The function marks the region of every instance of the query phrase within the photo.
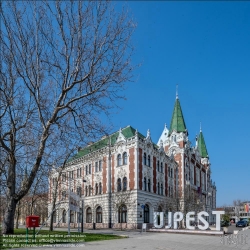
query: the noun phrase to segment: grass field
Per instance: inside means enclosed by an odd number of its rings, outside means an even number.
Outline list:
[[[37,234],[34,240],[33,235],[33,229],[29,231],[28,240],[26,237],[26,229],[15,229],[14,235],[8,235],[0,236],[0,249],[7,249],[23,247],[40,246],[44,245],[59,244],[80,244],[86,242],[95,241],[108,240],[125,238],[117,235],[103,234],[97,234],[85,233],[71,232],[71,234],[69,237],[66,231],[52,231],[52,232],[45,230],[41,230],[38,235]]]

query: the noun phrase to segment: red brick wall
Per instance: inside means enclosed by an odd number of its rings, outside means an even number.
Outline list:
[[[180,148],[184,148],[184,141],[182,141],[180,142],[179,143]]]
[[[107,182],[107,168],[108,164],[107,160],[108,161],[107,157],[103,157],[103,171],[102,169],[103,173],[103,183],[102,181],[103,187],[103,194],[107,193],[107,186],[106,188]]]
[[[182,177],[183,179],[182,172],[182,159],[181,154],[177,154],[176,156],[175,154],[175,161],[178,161],[178,186],[179,195],[182,196]],[[175,174],[175,170],[173,173],[173,174],[175,178],[174,172]],[[176,179],[175,181],[175,186],[176,184]]]
[[[153,157],[153,192],[156,193],[156,184],[157,186],[156,181],[157,183],[156,178],[156,157]]]
[[[143,149],[139,148],[139,160],[138,158],[139,162],[139,180],[138,178],[139,184],[139,189],[142,190],[142,150]]]
[[[130,190],[133,190],[135,187],[135,180],[134,182],[135,174],[135,158],[134,153],[135,149],[134,148],[130,148],[132,149],[129,149],[129,186]]]

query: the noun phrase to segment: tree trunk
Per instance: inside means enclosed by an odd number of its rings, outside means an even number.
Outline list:
[[[18,223],[19,225],[18,221],[19,223],[20,209],[20,201],[17,206],[16,213],[16,223],[15,228],[18,229]]]
[[[54,212],[51,216],[50,220],[50,224],[49,231],[53,231],[53,222]]]
[[[14,223],[15,213],[17,202],[13,197],[7,197],[7,207],[4,215],[3,226],[2,228],[3,234],[14,234]]]

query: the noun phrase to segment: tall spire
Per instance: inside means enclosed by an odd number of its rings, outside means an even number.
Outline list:
[[[184,132],[186,131],[186,127],[182,111],[179,99],[177,94],[175,102],[175,104],[172,117],[171,122],[169,133],[169,135],[175,130],[177,132]]]
[[[200,153],[202,158],[208,158],[208,154],[204,138],[203,134],[201,130],[201,129],[200,127],[200,131],[198,139],[198,149]]]

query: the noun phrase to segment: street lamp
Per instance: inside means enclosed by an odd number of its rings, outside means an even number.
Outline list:
[[[84,204],[83,196],[84,196],[82,193],[82,216],[81,220],[82,218],[81,225],[81,233],[83,233],[83,226],[84,220],[83,216],[84,206],[83,208]],[[87,181],[83,179],[83,181],[82,179],[83,183]],[[83,191],[84,193],[84,188]]]

